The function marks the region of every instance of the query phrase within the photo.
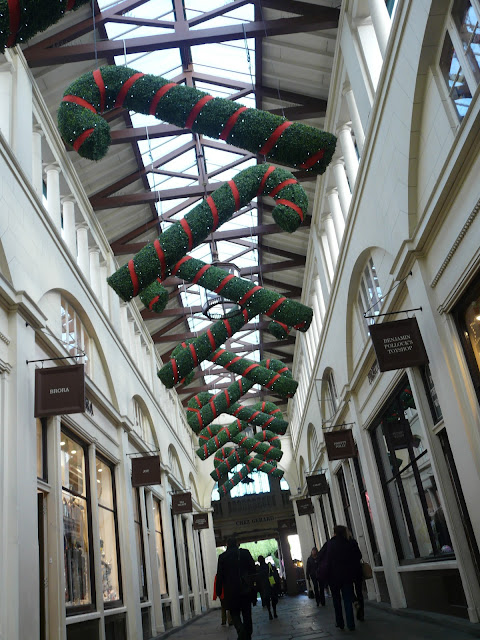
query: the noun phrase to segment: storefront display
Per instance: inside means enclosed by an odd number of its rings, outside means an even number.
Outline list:
[[[65,602],[67,607],[84,607],[92,604],[90,580],[90,560],[89,551],[90,547],[86,473],[86,461],[85,452],[82,445],[68,436],[62,430],[61,452],[62,496],[64,535]]]
[[[111,467],[101,459],[97,457],[96,463],[98,510],[102,575],[103,596],[104,602],[112,603],[121,599],[120,590],[116,526],[116,518],[112,471]]]
[[[453,557],[454,552],[438,491],[428,451],[425,447],[419,417],[408,380],[406,376],[372,429],[372,440],[381,479],[391,525],[399,560],[405,562],[420,558],[427,559]]]

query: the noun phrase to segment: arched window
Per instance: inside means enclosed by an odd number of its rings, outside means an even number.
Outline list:
[[[83,358],[79,358],[79,362],[83,362],[85,366],[85,373],[91,377],[93,376],[91,354],[91,339],[88,332],[74,307],[61,296],[62,341],[66,344],[67,351],[73,356],[77,356],[83,350],[86,354]]]
[[[318,438],[314,425],[310,423],[308,430],[308,453],[309,467],[309,471],[312,471],[319,455],[320,451],[319,447]]]
[[[329,371],[324,380],[325,388],[324,386],[325,410],[325,415],[327,419],[331,419],[336,413],[338,408],[338,396],[334,376],[332,371]]]
[[[374,323],[374,318],[365,318],[363,314],[374,316],[380,314],[380,303],[383,296],[377,275],[377,271],[371,257],[370,257],[364,269],[360,282],[357,300],[359,312],[361,315],[361,324],[365,327],[367,336],[369,331],[369,325]]]
[[[134,399],[134,427],[137,434],[145,443],[151,445],[155,445],[154,436],[152,430],[152,426],[149,418],[147,414],[138,401]]]

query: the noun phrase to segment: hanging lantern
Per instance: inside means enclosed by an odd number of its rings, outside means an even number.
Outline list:
[[[234,317],[241,313],[241,307],[236,303],[226,299],[213,291],[202,288],[200,290],[202,305],[202,314],[210,320],[215,321]],[[216,261],[211,264],[221,269],[236,277],[240,277],[240,270],[232,263]]]

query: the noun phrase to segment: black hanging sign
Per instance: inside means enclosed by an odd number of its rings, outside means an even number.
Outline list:
[[[310,498],[304,498],[306,499],[298,500],[297,503],[297,507],[299,516],[302,515],[313,514],[314,512],[314,507],[312,502]]]
[[[192,497],[190,492],[184,493],[172,494],[172,511],[173,515],[176,515],[186,513],[190,513],[193,511],[192,502]]]
[[[208,514],[198,513],[200,514],[194,514],[193,517],[193,529],[195,530],[208,529],[209,527],[208,518]]]
[[[85,409],[85,377],[83,364],[76,364],[35,370],[35,398],[34,417],[41,417],[77,413],[83,413]]]
[[[279,532],[296,532],[296,523],[295,518],[287,518],[289,519],[284,519],[278,520],[277,526]]]
[[[356,457],[357,453],[352,431],[343,429],[342,430],[325,433],[324,435],[327,452],[328,457],[330,461]]]
[[[408,318],[406,319],[372,325],[369,328],[372,341],[381,372],[428,364],[429,361],[416,318]]]
[[[327,494],[329,489],[328,483],[325,473],[315,475],[307,476],[306,480],[307,482],[308,492],[310,496],[314,496],[318,495]]]
[[[399,420],[391,423],[384,421],[383,424],[383,429],[387,432],[389,443],[389,447],[398,450],[407,448],[409,442],[413,442],[409,422],[405,420]]]
[[[148,456],[132,458],[132,486],[135,487],[161,484],[161,477],[160,458],[157,454],[156,456]]]

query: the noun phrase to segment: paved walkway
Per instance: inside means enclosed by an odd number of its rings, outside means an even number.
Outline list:
[[[254,627],[252,640],[315,640],[325,638],[331,639],[380,640],[470,640],[474,636],[467,632],[412,618],[408,616],[399,616],[367,603],[365,610],[365,622],[358,623],[355,631],[341,631],[335,627],[332,600],[328,598],[326,607],[317,608],[315,602],[303,596],[281,598],[277,608],[278,618],[269,622],[267,609],[262,609],[260,602],[253,609],[253,619]],[[184,627],[168,634],[173,640],[236,640],[237,636],[234,627],[221,626],[220,610],[215,610]]]

